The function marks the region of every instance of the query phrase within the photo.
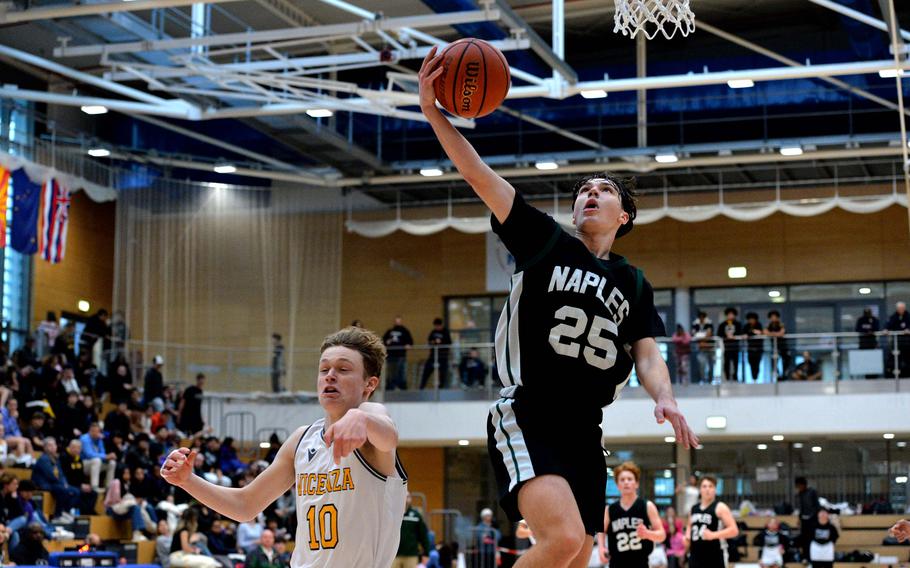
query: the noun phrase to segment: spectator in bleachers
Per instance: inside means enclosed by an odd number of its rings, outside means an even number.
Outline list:
[[[861,317],[856,320],[855,332],[861,334],[859,338],[859,349],[875,349],[878,345],[878,339],[874,334],[880,331],[880,322],[873,314],[871,308],[865,308]]]
[[[262,533],[258,544],[247,553],[245,564],[245,568],[283,568],[283,565],[280,561],[274,547],[275,541],[275,537],[271,530],[265,529]]]
[[[818,511],[816,522],[809,546],[809,558],[812,568],[832,568],[835,558],[835,545],[839,537],[839,533],[836,527],[830,522],[828,509],[822,508]]]
[[[722,338],[724,350],[723,361],[723,374],[725,380],[736,382],[738,379],[738,371],[740,350],[740,346],[739,342],[742,335],[742,324],[736,319],[738,315],[738,310],[732,307],[725,308],[725,320],[718,325],[717,331],[717,335]]]
[[[82,457],[85,468],[89,476],[93,490],[100,492],[100,475],[103,468],[106,472],[105,487],[109,487],[115,475],[117,464],[117,455],[113,452],[106,450],[104,442],[104,436],[98,423],[92,423],[87,433],[83,434],[80,438],[82,445]]]
[[[72,522],[73,518],[71,510],[79,506],[80,494],[80,489],[69,484],[60,464],[56,439],[48,436],[44,441],[44,448],[43,453],[36,462],[32,474],[32,480],[38,488],[51,493],[55,500],[55,514],[57,518],[65,523]]]
[[[35,347],[35,339],[29,336],[25,338],[23,345],[13,352],[11,359],[14,365],[19,368],[27,366],[37,366],[39,363]]]
[[[80,394],[73,392],[68,392],[66,398],[66,402],[64,406],[55,409],[56,416],[55,423],[56,435],[63,441],[67,441],[80,436],[84,433],[86,427],[84,423],[84,412],[79,400]]]
[[[409,492],[406,499],[406,509],[401,523],[399,547],[392,568],[415,568],[422,556],[428,556],[431,550],[429,542],[427,527],[419,510],[412,506],[412,497]]]
[[[128,401],[135,388],[133,384],[131,371],[129,366],[125,361],[119,360],[114,364],[115,370],[109,381],[110,397],[111,402],[117,404],[122,401]]]
[[[218,440],[215,436],[210,436],[205,439],[205,446],[200,453],[204,458],[205,466],[208,468],[216,468],[219,466],[220,456],[220,445]]]
[[[19,541],[19,530],[34,523],[39,524],[42,528],[47,539],[60,538],[64,533],[59,530],[55,531],[54,526],[47,520],[37,504],[32,501],[34,494],[37,488],[32,480],[21,480],[16,491],[20,516],[13,519],[7,525],[11,532],[11,546],[15,547]]]
[[[4,466],[12,465],[15,461],[15,457],[9,453],[10,448],[5,438],[5,430],[0,422],[0,472]]]
[[[148,515],[149,510],[154,514],[153,510],[145,504],[141,506],[137,499],[131,492],[132,474],[128,468],[124,467],[119,470],[119,476],[111,481],[106,493],[104,503],[105,509],[108,515],[119,520],[130,520],[133,532],[132,537],[134,542],[144,541],[148,539],[143,533],[148,527],[145,519]],[[151,520],[157,523],[153,516]]]
[[[62,355],[66,360],[71,362],[76,360],[75,353],[75,335],[76,331],[75,322],[68,321],[61,332],[56,339],[50,353],[54,355]]]
[[[782,368],[781,372],[777,373],[777,377],[787,377],[790,371],[792,358],[788,342],[785,337],[786,333],[786,328],[781,320],[779,311],[775,310],[770,310],[767,315],[768,317],[768,323],[765,329],[765,335],[772,338],[771,348],[773,353],[775,347],[779,358],[782,363]]]
[[[902,378],[910,377],[910,312],[907,311],[905,302],[896,302],[896,312],[891,315],[886,326],[886,330],[891,334],[898,335],[896,345],[900,353],[897,359],[897,366],[898,376]],[[887,376],[894,377],[895,363],[893,355],[886,357]],[[889,347],[893,348],[893,339]]]
[[[177,393],[173,387],[169,385],[166,385],[164,391],[163,405],[160,408],[156,406],[156,412],[159,411],[162,413],[162,418],[170,430],[177,430],[176,422],[179,417],[177,411]]]
[[[226,437],[220,446],[218,467],[225,474],[231,476],[235,475],[247,469],[247,465],[239,459],[237,451],[234,447],[234,439],[231,437]]]
[[[699,378],[700,382],[710,383],[713,382],[716,357],[715,343],[713,339],[714,335],[713,325],[709,323],[693,335],[698,349],[697,356],[699,371]]]
[[[485,383],[488,370],[486,365],[480,357],[477,348],[473,348],[469,350],[468,354],[463,356],[459,364],[459,369],[462,385],[465,388],[483,387]]]
[[[423,370],[421,379],[420,388],[422,391],[426,386],[428,381],[434,370],[438,370],[438,382],[439,388],[448,388],[450,346],[452,342],[450,334],[442,319],[437,317],[433,321],[433,328],[428,335],[427,342],[432,348],[428,354]]]
[[[797,477],[795,480],[795,487],[797,491],[797,502],[799,514],[800,526],[799,543],[803,558],[808,560],[809,556],[809,544],[814,535],[814,528],[817,521],[817,517],[820,507],[818,495],[815,489],[809,486],[806,477]]]
[[[685,562],[685,545],[684,536],[685,530],[683,520],[678,517],[673,506],[667,507],[663,521],[664,529],[667,536],[665,543],[668,568],[682,568]]]
[[[472,532],[474,553],[472,557],[473,562],[469,562],[468,566],[476,568],[485,568],[489,566],[499,566],[499,556],[498,545],[501,538],[501,534],[499,530],[493,526],[493,510],[486,508],[480,512],[480,521],[474,528]]]
[[[126,465],[131,469],[141,468],[147,472],[157,466],[151,455],[151,444],[149,436],[143,433],[136,435],[124,458]]]
[[[69,393],[74,393],[81,396],[81,388],[77,380],[72,366],[68,364],[63,367],[61,379],[58,385],[58,392],[55,396],[60,399],[65,399]]]
[[[198,514],[194,509],[190,508],[183,513],[180,523],[174,533],[170,550],[170,568],[219,568],[219,564],[214,558],[204,555],[202,549],[199,545],[200,536],[197,532],[198,524]]]
[[[92,489],[81,458],[82,445],[79,439],[75,438],[70,441],[60,459],[60,467],[66,480],[70,486],[79,490],[78,505],[80,514],[87,515],[94,514],[98,494]]]
[[[803,351],[803,361],[794,369],[789,378],[792,380],[801,381],[811,381],[820,380],[822,376],[821,368],[818,362],[813,359],[809,351]]]
[[[44,533],[43,526],[39,523],[35,522],[28,525],[27,529],[17,546],[13,547],[10,552],[10,560],[15,563],[21,566],[47,565],[49,562],[49,554],[43,543]]]
[[[177,428],[188,435],[194,434],[203,430],[205,425],[202,416],[202,403],[204,394],[203,390],[206,382],[206,376],[202,373],[196,374],[196,384],[187,387],[184,391],[182,395],[177,409],[179,417]]]
[[[90,425],[95,422],[98,422],[98,415],[94,405],[95,398],[90,394],[85,394],[82,398],[82,422],[84,426],[82,429],[83,433],[87,432]]]
[[[41,410],[37,410],[32,413],[28,426],[23,433],[24,437],[28,438],[31,442],[32,447],[42,452],[44,448],[44,440],[50,433],[47,427],[46,414]]]
[[[38,355],[42,357],[47,354],[50,353],[60,332],[60,328],[58,324],[56,314],[52,311],[48,311],[45,320],[41,321],[37,327],[36,334],[38,340],[36,348]]]
[[[754,312],[748,312],[746,315],[746,322],[743,327],[743,333],[747,338],[747,357],[753,382],[758,382],[760,373],[760,368],[764,350],[764,330],[759,320],[758,314]]]
[[[700,332],[705,330],[706,326],[713,325],[713,321],[709,318],[707,313],[703,311],[699,311],[697,315],[696,319],[693,320],[691,328],[691,334],[694,335]]]
[[[24,436],[20,429],[18,419],[19,419],[18,400],[11,396],[7,401],[6,405],[2,410],[3,424],[5,431],[5,438],[13,451],[17,457],[17,463],[29,467],[34,459],[32,455],[33,449],[30,439]]]
[[[162,519],[158,522],[157,530],[156,547],[155,561],[164,568],[170,568],[170,553],[173,537],[171,533],[169,524],[166,520]]]
[[[237,548],[236,533],[236,529],[234,524],[226,521],[217,520],[212,523],[212,529],[206,534],[208,541],[209,551],[216,557],[225,557],[236,552]]]
[[[97,358],[92,355],[96,345],[102,349],[105,341],[109,341],[108,337],[110,336],[109,315],[106,309],[100,308],[93,316],[89,317],[80,336],[80,354],[89,354],[90,360],[94,361],[95,365],[100,365],[100,351]]]
[[[127,401],[119,401],[115,409],[111,410],[104,419],[105,431],[109,436],[115,433],[119,433],[124,436],[128,435],[131,429],[130,422],[130,416]]]
[[[253,519],[239,524],[237,530],[237,547],[240,552],[244,552],[248,550],[258,542],[264,529],[261,520],[262,514]]]
[[[772,517],[766,525],[765,529],[756,535],[752,543],[761,549],[759,564],[761,568],[770,568],[774,567],[779,568],[784,565],[784,560],[783,556],[786,549],[789,545],[789,539],[780,531],[780,523],[776,517]]]
[[[672,340],[674,347],[675,363],[676,373],[674,382],[681,384],[689,384],[689,378],[691,351],[691,342],[692,338],[682,325],[677,324]]]
[[[282,336],[277,333],[273,333],[272,338],[272,352],[270,373],[271,379],[272,392],[277,393],[283,392],[285,389],[283,385],[283,378],[285,374],[285,369],[284,354],[285,348],[282,342]]]
[[[111,320],[109,361],[114,362],[122,359],[127,355],[126,350],[126,343],[129,338],[129,332],[123,312],[119,310],[114,312]]]
[[[17,492],[19,484],[19,479],[10,473],[5,473],[0,476],[0,522],[8,528],[12,520],[23,515],[23,513],[17,497]]]
[[[160,355],[155,355],[152,362],[152,365],[147,371],[144,378],[143,401],[144,405],[163,405],[164,383],[163,377],[161,372],[164,362],[164,358]]]
[[[413,339],[409,330],[405,327],[401,316],[396,316],[392,327],[385,332],[383,340],[388,352],[386,363],[387,369],[386,390],[393,390],[399,387],[402,391],[407,389],[407,375],[406,371],[407,361],[407,352],[413,345]]]

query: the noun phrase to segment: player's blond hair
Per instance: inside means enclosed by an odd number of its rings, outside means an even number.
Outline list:
[[[374,332],[357,327],[346,327],[325,337],[320,349],[321,354],[330,347],[341,346],[346,347],[359,352],[363,359],[365,378],[381,375],[382,369],[387,356],[386,349],[381,339]]]
[[[630,472],[634,477],[636,482],[640,482],[641,470],[634,462],[630,461],[626,461],[621,464],[613,469],[614,477],[617,481],[619,477],[622,472]]]

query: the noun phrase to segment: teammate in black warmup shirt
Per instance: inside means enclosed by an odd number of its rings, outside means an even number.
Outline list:
[[[716,479],[710,476],[703,476],[700,482],[700,502],[691,509],[686,539],[690,550],[689,568],[726,568],[727,562],[726,539],[732,539],[738,535],[739,531],[728,506],[716,499]]]
[[[817,515],[817,522],[814,528],[814,533],[810,545],[809,551],[810,561],[812,568],[832,568],[834,562],[835,544],[839,537],[839,533],[836,527],[830,522],[828,509],[821,508]]]
[[[655,418],[672,423],[678,442],[687,448],[698,443],[673,398],[668,371],[654,338],[666,334],[655,309],[653,291],[641,271],[611,251],[615,239],[631,230],[637,207],[628,184],[605,173],[580,180],[573,191],[573,233],[564,231],[551,217],[527,204],[509,183],[493,171],[436,107],[433,82],[444,70],[434,47],[420,69],[420,106],[451,162],[493,213],[492,226],[516,261],[511,290],[496,331],[497,374],[504,387],[488,418],[488,447],[500,490],[501,504],[513,522],[525,518],[538,543],[518,560],[516,567],[587,567],[595,533],[601,531],[605,502],[606,473],[601,442],[602,408],[614,401],[627,382],[634,364],[640,382],[656,402]]]
[[[666,535],[656,504],[638,497],[640,474],[640,468],[632,462],[624,462],[613,470],[615,480],[621,495],[620,500],[609,505],[606,509],[604,517],[604,533],[598,533],[599,548],[602,564],[609,564],[611,568],[649,568],[648,558],[652,551],[655,543],[664,542]]]
[[[759,564],[761,568],[780,568],[784,565],[783,556],[786,549],[789,545],[789,537],[781,532],[780,521],[776,518],[771,518],[768,522],[765,529],[756,536],[754,540],[754,544],[762,549]]]

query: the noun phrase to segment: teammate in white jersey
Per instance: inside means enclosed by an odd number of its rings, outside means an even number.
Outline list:
[[[244,488],[229,488],[216,486],[193,474],[194,451],[184,448],[172,451],[162,466],[162,476],[169,482],[183,489],[207,507],[238,521],[249,521],[291,487],[296,494],[298,523],[296,544],[291,563],[291,568],[388,568],[393,561],[397,551],[407,492],[406,474],[397,459],[398,432],[383,405],[367,402],[380,383],[379,377],[386,354],[382,341],[374,333],[358,328],[347,328],[326,337],[321,348],[317,386],[320,404],[325,412],[324,418],[296,430],[283,444],[272,465]]]

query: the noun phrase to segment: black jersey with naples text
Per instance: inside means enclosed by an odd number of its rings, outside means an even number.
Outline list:
[[[723,568],[726,564],[726,540],[704,540],[703,535],[705,530],[716,532],[724,528],[717,514],[718,501],[714,500],[708,507],[702,508],[701,503],[697,503],[692,509],[690,515],[691,532],[690,537],[690,568]]]
[[[650,529],[647,510],[647,502],[639,496],[628,510],[623,508],[619,500],[609,505],[609,524],[606,528],[607,539],[610,558],[610,568],[648,568],[648,558],[653,549],[653,542],[639,537],[637,531],[641,524]]]
[[[580,240],[562,229],[553,218],[529,205],[517,192],[509,217],[501,224],[493,216],[492,227],[516,261],[516,270],[511,280],[510,293],[496,329],[496,360],[498,377],[504,387],[517,385],[525,400],[542,402],[552,409],[563,409],[579,420],[600,422],[602,408],[613,402],[630,377],[633,365],[630,346],[639,339],[665,335],[664,325],[654,307],[653,290],[640,271],[629,264],[623,257],[611,254],[608,260],[593,255]]]

